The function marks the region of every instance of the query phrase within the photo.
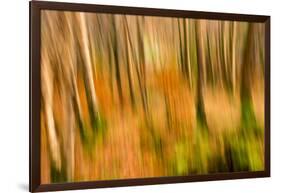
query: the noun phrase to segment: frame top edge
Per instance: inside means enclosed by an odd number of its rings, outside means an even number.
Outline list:
[[[93,4],[81,3],[58,2],[54,1],[29,1],[31,9],[32,8],[43,10],[73,11],[90,12],[100,13],[119,14],[137,15],[152,16],[177,17],[191,18],[196,19],[225,20],[236,21],[255,22],[262,23],[270,20],[270,15],[261,15],[233,13],[212,12],[206,11],[195,11],[187,10],[171,9],[161,8],[139,7],[122,6],[114,5]]]

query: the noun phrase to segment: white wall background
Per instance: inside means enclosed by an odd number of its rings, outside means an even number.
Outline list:
[[[29,96],[29,88],[28,81],[29,63],[28,59],[29,51],[28,4],[28,0],[4,0],[0,2],[0,97],[0,192],[11,192],[15,193],[28,191],[28,152],[29,114],[28,104]],[[281,191],[281,125],[280,123],[281,115],[280,111],[281,107],[281,47],[281,7],[278,0],[168,0],[73,0],[69,0],[69,2],[133,6],[162,8],[191,10],[259,14],[271,15],[271,33],[272,37],[271,46],[271,125],[272,178],[268,178],[206,182],[145,186],[118,188],[113,188],[90,190],[81,190],[76,192],[119,193],[123,192],[138,193],[169,193],[176,192],[217,193],[238,193],[242,192],[263,193],[277,192]]]

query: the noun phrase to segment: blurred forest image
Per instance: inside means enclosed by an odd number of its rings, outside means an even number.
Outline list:
[[[225,172],[258,171],[264,170],[264,60],[265,24],[231,21],[128,15],[41,10],[41,164],[41,184],[55,183],[153,177],[209,174]]]

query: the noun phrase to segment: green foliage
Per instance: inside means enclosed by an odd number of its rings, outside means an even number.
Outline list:
[[[263,146],[261,146],[258,142],[257,144],[258,139],[253,138],[249,138],[251,139],[247,141],[247,150],[249,157],[249,167],[251,171],[259,171],[264,170],[263,160],[260,155],[262,155],[264,151],[263,150]]]
[[[231,156],[234,169],[234,171],[258,171],[263,170],[263,160],[261,156],[263,152],[263,146],[259,143],[262,139],[259,137],[255,136],[252,131],[252,133],[248,133],[248,135],[246,136],[236,135],[238,136],[232,136],[232,140],[230,142],[231,152]]]
[[[230,144],[231,146],[231,157],[233,164],[233,170],[236,171],[247,171],[249,168],[249,157],[247,149],[247,143],[245,139],[246,138],[244,138],[237,136],[234,138],[233,136],[233,139]]]
[[[188,149],[186,147],[186,143],[182,142],[180,142],[175,145],[175,154],[173,162],[174,166],[173,166],[175,174],[178,175],[182,175],[187,174],[189,169],[188,158]]]
[[[57,169],[54,162],[51,162],[51,167],[50,174],[51,172],[50,178],[51,176],[51,182],[59,183],[60,182],[65,182],[69,179],[67,179],[66,168],[64,167],[61,168],[61,170]]]
[[[93,147],[94,145],[102,142],[105,136],[107,128],[107,124],[105,119],[100,115],[96,115],[98,116],[94,116],[93,119],[92,124],[93,124],[91,128],[87,127],[86,124],[82,124],[80,127],[80,134],[82,141],[83,146],[84,146],[86,151],[90,153],[92,150],[93,152]]]
[[[255,128],[257,126],[256,121],[255,115],[254,114],[252,102],[250,99],[246,98],[242,98],[242,110],[241,108],[242,116],[242,127],[247,128],[247,129],[250,128]]]

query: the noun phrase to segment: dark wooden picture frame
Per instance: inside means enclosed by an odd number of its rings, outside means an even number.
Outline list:
[[[30,31],[29,35],[30,45],[30,59],[30,68],[29,82],[30,86],[29,107],[30,141],[29,147],[30,154],[29,176],[30,192],[45,191],[68,190],[79,189],[96,188],[125,186],[144,185],[157,184],[190,182],[235,179],[266,177],[270,177],[270,16],[236,14],[203,12],[176,10],[131,7],[111,6],[84,4],[49,2],[31,1],[29,5]],[[73,11],[101,13],[124,14],[155,16],[177,17],[203,19],[210,19],[223,20],[238,21],[257,22],[265,24],[265,84],[265,140],[265,147],[264,158],[265,162],[264,171],[250,172],[219,173],[215,174],[197,175],[169,177],[142,178],[138,179],[124,179],[100,181],[95,181],[68,183],[44,184],[40,184],[40,108],[41,104],[40,53],[40,17],[40,10],[50,10]]]

